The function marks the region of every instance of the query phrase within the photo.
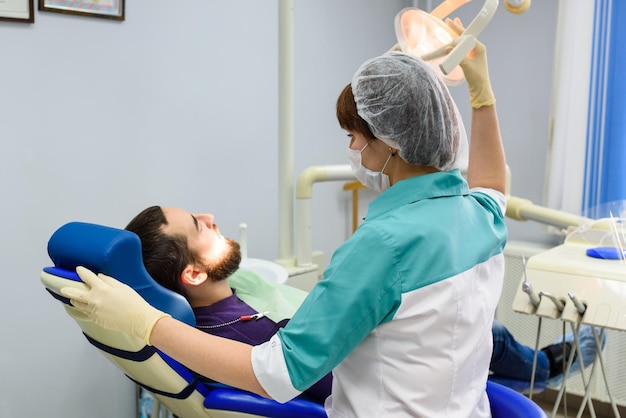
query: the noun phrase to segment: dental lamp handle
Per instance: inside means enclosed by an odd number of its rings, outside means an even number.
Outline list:
[[[452,43],[439,48],[431,52],[421,55],[420,58],[425,61],[429,61],[448,55],[448,57],[443,61],[451,63],[445,67],[450,69],[448,72],[462,61],[465,56],[475,47],[476,39],[472,36],[461,35],[459,38],[455,39]],[[441,63],[440,67],[445,64]]]
[[[458,40],[458,42],[446,58],[439,66],[442,72],[446,75],[450,74],[455,67],[472,51],[476,44],[476,39],[474,36],[462,35]]]
[[[483,30],[491,20],[495,13],[499,4],[499,0],[486,0],[480,12],[454,42],[454,46],[444,61],[439,66],[442,72],[447,75],[454,69],[475,46],[477,37]],[[449,48],[449,44],[421,57],[425,61],[432,60],[444,56]],[[457,2],[456,7],[460,6],[464,2]]]
[[[478,15],[471,22],[463,33],[463,35],[467,35],[477,37],[487,25],[490,21],[494,15],[497,9],[500,0],[486,0]]]

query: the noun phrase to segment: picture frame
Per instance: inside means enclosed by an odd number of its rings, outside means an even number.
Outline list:
[[[39,10],[41,11],[61,13],[101,18],[125,21],[125,0],[39,0]]]
[[[34,0],[5,0],[0,3],[0,21],[6,21],[24,23],[34,23]]]

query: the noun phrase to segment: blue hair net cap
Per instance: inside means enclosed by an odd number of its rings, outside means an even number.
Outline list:
[[[434,167],[445,172],[454,168],[464,168],[467,164],[467,138],[461,117],[444,82],[430,66],[419,58],[400,52],[390,52],[369,60],[362,64],[353,77],[351,86],[359,115],[367,122],[374,135],[390,146],[398,149],[401,157],[411,164]]]

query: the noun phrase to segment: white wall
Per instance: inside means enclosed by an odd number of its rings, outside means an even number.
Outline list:
[[[88,221],[122,228],[143,207],[158,204],[214,213],[224,234],[236,237],[240,221],[248,224],[249,256],[270,259],[278,257],[277,123],[278,1],[185,1],[150,3],[149,9],[128,1],[124,23],[37,11],[35,25],[0,22],[0,193],[2,200],[0,231],[0,260],[4,288],[0,314],[0,417],[134,417],[133,385],[90,346],[60,306],[47,295],[38,279],[41,268],[50,264],[45,243],[56,228],[69,221]],[[335,121],[335,99],[361,62],[396,43],[392,17],[409,1],[343,0],[297,0],[295,7],[295,175],[313,164],[345,164],[347,139]],[[534,2],[528,13],[515,17],[501,7],[482,38],[489,48],[490,63],[515,194],[540,202],[542,195],[556,5],[554,1]],[[350,197],[337,182],[314,186],[314,249],[324,250],[328,262],[331,253],[350,233]],[[510,224],[512,239],[549,240],[537,225]],[[452,89],[469,127],[466,90],[462,85]],[[461,10],[467,23],[482,2],[477,1]]]

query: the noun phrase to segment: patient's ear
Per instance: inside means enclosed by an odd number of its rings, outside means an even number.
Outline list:
[[[207,272],[199,270],[194,266],[189,263],[184,269],[181,275],[181,280],[183,284],[190,285],[198,285],[204,283],[208,277]]]

